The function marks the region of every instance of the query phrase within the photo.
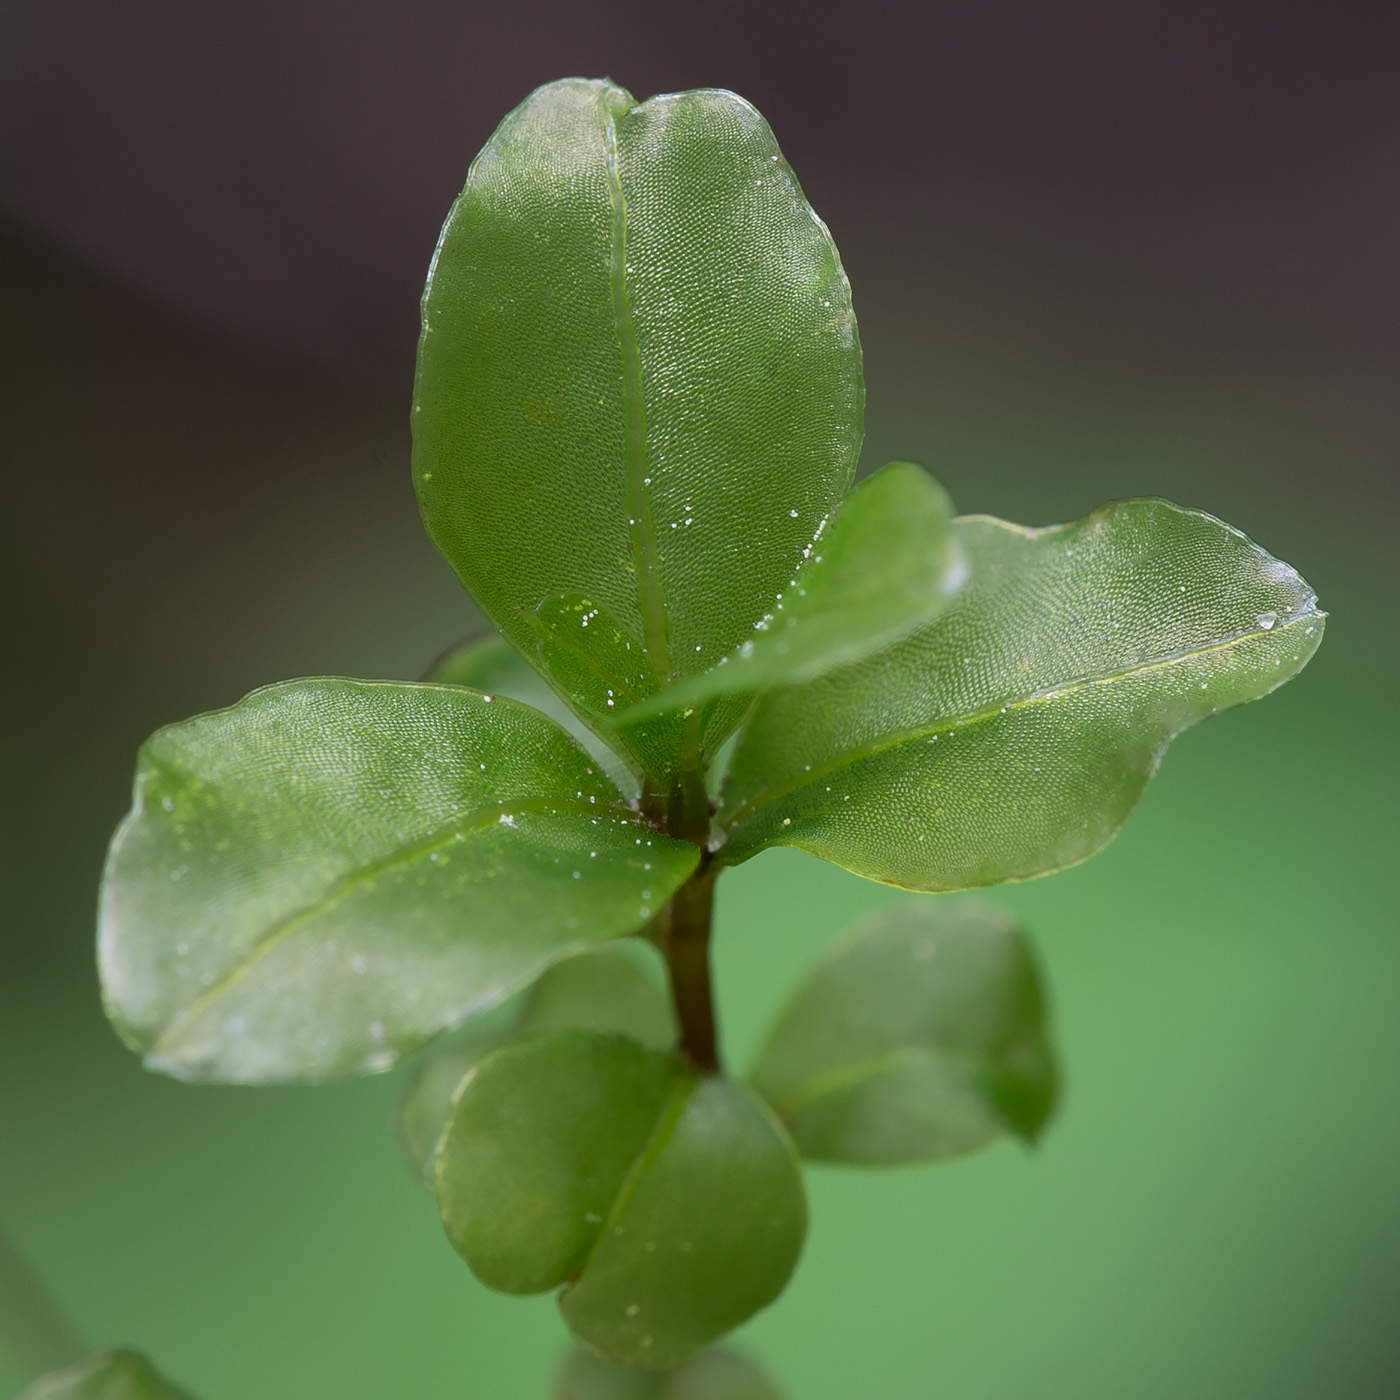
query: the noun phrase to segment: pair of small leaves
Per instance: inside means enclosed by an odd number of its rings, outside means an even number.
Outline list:
[[[399,1128],[416,1171],[430,1143],[432,1175],[447,1236],[483,1282],[507,1293],[535,1293],[562,1286],[561,1309],[572,1330],[593,1348],[628,1365],[674,1366],[775,1298],[796,1261],[806,1224],[800,1180],[788,1138],[749,1088],[717,1077],[697,1079],[654,1045],[672,1033],[659,987],[614,949],[595,952],[550,970],[513,1022],[431,1053],[404,1098]],[[1053,1109],[1057,1083],[1040,985],[1028,947],[1014,919],[990,906],[966,903],[943,906],[907,905],[879,912],[858,926],[800,987],[760,1053],[751,1086],[786,1124],[804,1158],[879,1166],[937,1160],[974,1150],[1009,1132],[1033,1141]]]
[[[396,1132],[408,1164],[432,1186],[437,1143],[449,1118],[454,1093],[469,1070],[494,1049],[544,1033],[567,1028],[626,1035],[645,1048],[664,1052],[674,1047],[677,1033],[674,1011],[659,977],[644,965],[645,945],[632,949],[615,944],[567,959],[551,967],[524,993],[488,1017],[473,1018],[456,1034],[423,1055],[400,1099],[396,1114]]]
[[[656,1369],[676,1366],[777,1298],[795,1265],[806,1231],[806,1206],[799,1165],[787,1134],[752,1090],[720,1077],[697,1077],[670,1055],[647,1050],[628,1038],[572,1029],[543,1035],[495,1051],[476,1065],[460,1086],[436,1158],[436,1191],[447,1237],[484,1283],[510,1293],[535,1293],[564,1285],[559,1304],[570,1329],[593,1349],[622,1363]]]
[[[15,1400],[192,1400],[188,1393],[164,1379],[144,1357],[127,1349],[99,1353],[35,1380]]]
[[[717,1349],[706,1351],[679,1367],[660,1372],[617,1366],[579,1347],[566,1357],[557,1378],[552,1400],[781,1400],[780,1393],[753,1363],[733,1353]]]

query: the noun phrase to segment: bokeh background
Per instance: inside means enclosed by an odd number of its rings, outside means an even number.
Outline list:
[[[788,1296],[738,1338],[799,1399],[1085,1400],[1367,1400],[1400,1394],[1400,942],[1396,916],[1396,473],[1400,458],[1400,97],[1392,7],[1085,0],[658,5],[314,0],[7,0],[0,15],[0,389],[4,890],[0,906],[0,1219],[90,1340],[143,1345],[204,1400],[539,1398],[564,1337],[550,1300],[504,1300],[477,1286],[441,1239],[431,1202],[401,1169],[387,1127],[395,1076],[318,1091],[191,1088],[145,1075],[104,1026],[91,959],[94,894],[106,837],[126,806],[134,749],[152,728],[294,674],[414,677],[439,649],[482,625],[421,532],[407,478],[408,407],[420,283],[446,208],[497,119],[542,80],[606,72],[639,94],[710,84],[737,88],[761,107],[843,250],[867,352],[867,469],[896,454],[925,462],[963,507],[1044,525],[1119,495],[1156,493],[1221,514],[1303,570],[1332,614],[1323,651],[1293,686],[1181,738],[1125,834],[1087,867],[1000,893],[1033,926],[1054,993],[1069,1082],[1060,1120],[1033,1154],[1007,1146],[948,1167],[874,1175],[815,1170],[811,1242]],[[845,922],[893,893],[794,853],[769,854],[725,879],[716,947],[727,1048],[740,1064],[787,983]],[[0,1395],[23,1378],[0,1357]]]

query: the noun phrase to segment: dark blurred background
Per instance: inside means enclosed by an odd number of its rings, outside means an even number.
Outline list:
[[[1368,1400],[1400,1394],[1400,1019],[1393,869],[1396,821],[1394,560],[1400,415],[1400,31],[1391,6],[1061,3],[599,5],[7,0],[0,12],[0,572],[5,645],[0,931],[0,1219],[92,1341],[143,1344],[204,1399],[538,1397],[564,1336],[548,1301],[505,1301],[476,1286],[441,1239],[430,1203],[399,1168],[386,1126],[394,1077],[320,1091],[193,1089],[145,1076],[102,1022],[91,955],[93,899],[106,839],[126,805],[135,747],[156,726],[298,673],[406,677],[481,622],[421,533],[409,485],[407,424],[419,291],[438,228],[476,150],[531,87],[562,74],[610,75],[637,93],[727,85],[759,105],[841,247],[860,316],[870,390],[865,470],[896,454],[925,462],[963,507],[1044,525],[1123,494],[1159,494],[1218,513],[1303,570],[1332,614],[1325,646],[1305,676],[1275,697],[1184,736],[1124,836],[1090,866],[1003,893],[1035,928],[1055,993],[1071,1087],[1060,1120],[1034,1155],[1007,1147],[950,1167],[879,1175],[813,1173],[813,1236],[790,1294],[739,1338],[800,1400],[1042,1397],[1046,1400]],[[789,852],[745,866],[722,893],[718,953],[727,1042],[739,1063],[795,971],[850,917],[893,894]],[[0,1357],[0,1394],[22,1379]]]

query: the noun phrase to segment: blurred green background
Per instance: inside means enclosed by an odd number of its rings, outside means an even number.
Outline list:
[[[1069,1085],[1061,1116],[1034,1153],[1007,1146],[938,1170],[811,1172],[814,1229],[788,1295],[738,1337],[799,1400],[847,1397],[1279,1400],[1400,1394],[1400,1016],[1400,948],[1390,874],[1397,834],[1394,571],[1400,424],[1396,183],[1400,106],[1380,7],[1012,5],[655,8],[610,25],[575,7],[521,4],[504,15],[435,3],[182,5],[12,2],[0,16],[0,465],[0,614],[6,622],[0,928],[0,1220],[92,1342],[139,1344],[204,1400],[539,1398],[565,1338],[551,1303],[491,1296],[456,1262],[387,1131],[397,1075],[320,1090],[194,1089],[146,1075],[103,1023],[90,956],[94,894],[106,838],[126,806],[134,749],[152,728],[293,674],[409,677],[480,622],[421,533],[408,483],[406,420],[418,287],[445,207],[496,120],[536,83],[566,72],[610,73],[639,93],[703,84],[734,86],[763,109],[846,256],[868,359],[867,469],[896,454],[925,462],[961,505],[1043,525],[1118,495],[1156,493],[1219,513],[1303,570],[1332,614],[1322,653],[1287,690],[1183,736],[1123,836],[1087,867],[995,893],[1033,928],[1053,992]],[[768,853],[722,884],[716,951],[727,1053],[739,1066],[797,971],[853,916],[896,894],[794,853]],[[0,1356],[0,1395],[24,1379]]]

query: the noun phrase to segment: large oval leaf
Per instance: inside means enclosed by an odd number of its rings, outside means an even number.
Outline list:
[[[444,228],[425,293],[414,410],[414,480],[429,533],[481,607],[511,640],[548,666],[529,615],[549,598],[581,597],[598,608],[645,653],[651,686],[702,671],[739,645],[771,608],[851,478],[860,446],[863,387],[849,288],[829,234],[805,200],[761,115],[733,93],[708,90],[665,95],[640,104],[609,82],[571,79],[541,87],[508,116],[477,159]],[[612,720],[586,697],[570,692],[569,699],[603,727]],[[713,738],[738,716],[733,706],[710,727]]]
[[[1105,844],[1127,818],[1173,736],[1203,717],[1269,693],[1304,667],[1321,640],[1324,619],[1312,591],[1297,573],[1212,516],[1153,500],[1111,503],[1075,524],[1032,531],[980,516],[956,522],[971,568],[970,580],[948,613],[905,643],[802,687],[773,692],[758,703],[730,764],[720,819],[729,836],[719,858],[733,863],[773,843],[799,846],[871,878],[925,891],[965,888],[1041,874],[1087,858]]]
[[[1040,980],[1023,934],[1013,916],[991,905],[965,901],[951,904],[908,903],[878,911],[859,923],[806,978],[773,1028],[758,1058],[751,1082],[787,1124],[804,1158],[864,1165],[933,1161],[970,1152],[1009,1132],[1034,1141],[1054,1108],[1056,1077]]]
[[[631,707],[620,719],[623,725],[720,696],[800,683],[878,651],[913,633],[944,611],[966,577],[966,565],[951,530],[951,503],[940,485],[924,469],[908,462],[891,462],[851,492],[807,551],[808,555],[771,612],[757,621],[753,634],[710,669],[676,684]]]
[[[509,1009],[515,1013],[498,1020],[495,1012],[483,1018],[493,1023],[484,1027],[471,1020],[455,1035],[427,1049],[400,1098],[395,1117],[397,1136],[410,1167],[431,1185],[436,1148],[449,1115],[453,1096],[465,1073],[495,1048],[550,1031],[573,1028],[627,1035],[643,1047],[667,1051],[675,1045],[677,1029],[670,998],[659,977],[649,974],[627,947],[612,943],[551,966]]]
[[[121,1032],[152,1066],[183,1077],[245,1081],[308,1080],[384,1068],[424,1040],[507,995],[561,958],[645,924],[696,865],[696,851],[643,825],[593,763],[545,716],[509,700],[455,687],[323,679],[291,682],[257,691],[233,707],[160,730],[140,753],[133,810],[114,837],[101,896],[99,955],[107,1007]]]
[[[777,1297],[794,1267],[806,1229],[805,1196],[792,1144],[767,1107],[747,1088],[719,1078],[696,1078],[671,1056],[649,1052],[628,1038],[565,1030],[499,1049],[482,1060],[460,1084],[437,1156],[436,1187],[447,1235],[483,1280],[508,1291],[534,1291],[567,1282],[560,1304],[567,1323],[587,1345],[619,1362],[657,1369],[678,1365]]]
[[[19,1395],[15,1400],[190,1400],[189,1394],[162,1378],[144,1357],[127,1349],[98,1353],[71,1366],[39,1378]]]

